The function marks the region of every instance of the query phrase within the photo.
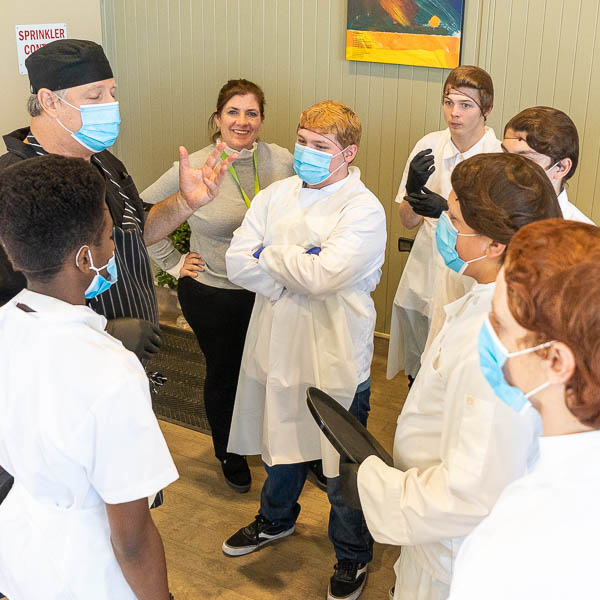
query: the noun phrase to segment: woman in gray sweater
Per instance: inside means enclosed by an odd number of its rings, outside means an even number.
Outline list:
[[[254,301],[254,294],[228,281],[224,259],[234,231],[239,227],[255,193],[276,181],[293,175],[293,159],[289,151],[275,144],[270,144],[257,140],[264,118],[264,93],[255,83],[242,79],[228,81],[220,90],[215,111],[209,119],[209,127],[216,128],[212,144],[188,156],[192,167],[201,167],[219,140],[226,144],[225,154],[237,153],[238,157],[222,184],[215,200],[200,209],[188,220],[191,230],[190,253],[182,256],[167,237],[151,247],[148,252],[159,266],[179,279],[178,295],[184,316],[192,328],[206,359],[207,370],[204,391],[206,412],[211,428],[215,454],[220,461],[227,483],[238,492],[246,492],[250,488],[251,476],[245,457],[226,452],[237,383],[245,337]],[[179,191],[178,162],[140,195],[146,203],[156,203]]]

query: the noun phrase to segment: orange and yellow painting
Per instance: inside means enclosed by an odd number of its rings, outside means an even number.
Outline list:
[[[348,11],[346,45],[346,59],[350,60],[445,68],[453,68],[459,65],[464,4],[464,0],[348,0]]]

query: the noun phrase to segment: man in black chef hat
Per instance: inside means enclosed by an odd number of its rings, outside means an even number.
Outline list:
[[[92,298],[92,290],[86,297],[91,308],[108,319],[107,331],[135,353],[144,362],[159,349],[160,339],[156,299],[151,269],[146,246],[159,241],[217,195],[219,186],[236,154],[221,162],[219,158],[224,146],[218,146],[201,169],[190,169],[187,150],[180,146],[180,191],[148,209],[142,203],[135,185],[123,164],[107,150],[118,138],[120,121],[119,103],[115,100],[116,84],[110,64],[101,46],[92,41],[67,39],[55,41],[37,50],[26,59],[31,91],[27,106],[31,117],[30,125],[3,136],[8,152],[0,157],[0,171],[18,161],[50,153],[82,158],[91,162],[106,179],[106,203],[112,219],[117,281]],[[27,284],[23,275],[14,270],[0,245],[0,305],[6,303]],[[114,274],[107,272],[108,265],[93,265],[100,276],[109,281],[114,280]],[[2,473],[0,468],[0,502],[2,498]]]
[[[107,150],[118,138],[120,122],[119,103],[115,100],[116,84],[110,64],[101,46],[92,41],[67,39],[53,42],[37,50],[25,60],[32,92],[27,104],[31,119],[31,125],[3,136],[8,152],[0,157],[0,171],[20,160],[50,153],[86,159],[92,163],[106,179],[106,202],[114,224],[113,234],[118,277],[116,283],[97,296],[88,300],[89,306],[109,320],[108,331],[143,360],[158,350],[160,342],[156,298],[146,245],[152,244],[163,238],[217,195],[220,183],[234,157],[220,162],[221,149],[217,148],[201,169],[190,169],[185,148],[180,148],[180,192],[149,208],[143,205],[133,181],[123,164]],[[0,249],[0,305],[6,302],[25,286],[25,280],[21,273],[14,272],[4,252]],[[107,279],[106,265],[95,265]]]

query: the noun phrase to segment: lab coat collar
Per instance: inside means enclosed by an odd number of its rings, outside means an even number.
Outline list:
[[[447,129],[448,135],[447,144],[446,142],[442,156],[444,160],[453,158],[456,159],[458,155],[463,161],[477,154],[481,154],[481,149],[487,138],[491,136],[495,138],[494,130],[486,126],[484,129],[484,133],[480,140],[473,145],[470,149],[463,153],[460,152],[453,142],[450,135],[449,129]]]
[[[24,289],[7,304],[15,306],[20,303],[25,305],[34,310],[36,313],[26,313],[40,319],[68,323],[79,322],[87,325],[99,331],[105,331],[107,321],[105,317],[96,313],[90,308],[84,305],[74,305],[63,301],[53,297],[31,291],[32,290]]]
[[[565,475],[571,473],[576,476],[578,472],[585,478],[600,476],[600,430],[595,430],[587,432],[555,436],[542,436],[539,440],[540,459],[536,468],[542,470]]]
[[[301,186],[301,192],[303,196],[307,196],[323,198],[329,196],[342,189],[345,185],[350,183],[355,184],[356,180],[360,180],[360,171],[358,167],[349,166],[349,174],[343,179],[334,183],[319,189],[309,188]]]
[[[495,282],[484,284],[476,283],[464,296],[453,302],[444,306],[444,310],[448,318],[453,317],[462,311],[463,307],[470,303],[473,303],[488,299],[493,295],[495,288]]]

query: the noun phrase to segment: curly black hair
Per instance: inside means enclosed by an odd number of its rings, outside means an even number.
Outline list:
[[[15,270],[23,271],[29,280],[47,281],[60,271],[68,255],[79,247],[86,244],[99,244],[104,222],[106,188],[104,179],[97,169],[85,160],[54,155],[44,155],[19,162],[0,172],[0,241]]]

